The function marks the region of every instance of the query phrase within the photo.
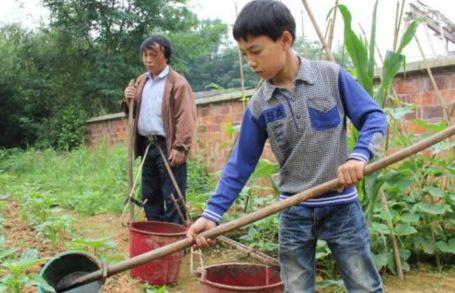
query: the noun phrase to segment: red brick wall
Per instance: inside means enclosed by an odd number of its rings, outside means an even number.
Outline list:
[[[412,75],[397,77],[394,82],[394,87],[398,97],[404,102],[411,103],[416,106],[415,111],[406,115],[405,118],[409,119],[406,123],[409,131],[418,134],[425,133],[424,129],[416,125],[410,120],[418,118],[433,122],[441,121],[443,118],[443,109],[441,103],[428,75],[426,72],[419,72]],[[454,67],[449,70],[443,70],[433,73],[437,85],[446,106],[446,111],[453,121],[455,117],[455,111],[453,111],[455,104],[455,76]]]
[[[238,125],[241,120],[244,107],[239,98],[217,102],[201,103],[197,105],[198,124],[193,147],[191,153],[205,162],[210,171],[220,170],[224,164],[235,138],[229,136],[226,129],[230,124]],[[421,118],[433,122],[442,120],[442,108],[426,72],[422,71],[416,71],[405,76],[398,76],[393,84],[397,95],[402,101],[415,104],[416,108],[414,113],[407,114],[407,119]],[[88,123],[86,141],[90,147],[104,140],[110,145],[126,142],[127,130],[127,119],[119,118],[117,114],[113,114],[116,118],[108,120],[101,120]],[[455,107],[455,66],[433,71],[438,86],[450,111]],[[406,122],[408,131],[418,134],[425,132],[409,120]],[[266,146],[264,157],[273,160],[273,156],[268,146]],[[452,111],[452,120],[455,120],[455,111]]]
[[[118,143],[126,144],[127,140],[128,128],[127,130],[128,123],[127,119],[122,115],[114,114],[111,118],[104,120],[99,120],[87,123],[86,126],[85,143],[90,147],[94,146],[101,143],[107,143],[110,147]]]

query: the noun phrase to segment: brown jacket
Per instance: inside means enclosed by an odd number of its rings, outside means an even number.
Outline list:
[[[172,149],[183,150],[187,156],[190,149],[193,135],[196,123],[196,108],[194,100],[194,95],[190,86],[186,79],[171,68],[166,81],[163,100],[161,110],[161,115],[166,138],[168,155]],[[136,90],[134,114],[134,138],[135,136],[134,148],[136,156],[142,156],[144,152],[140,148],[138,131],[138,118],[140,114],[140,108],[143,89],[146,81],[147,73],[144,73],[137,78],[135,84]],[[124,99],[122,106],[123,110],[128,114],[128,106]]]

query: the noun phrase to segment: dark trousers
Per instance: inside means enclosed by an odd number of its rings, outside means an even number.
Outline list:
[[[158,148],[153,142],[148,151],[142,170],[142,201],[147,200],[144,206],[144,209],[147,220],[152,221],[158,221],[171,222],[179,224],[184,224],[178,212],[172,199],[172,194],[176,200],[185,219],[186,219],[185,203],[181,201],[179,196],[175,189]],[[186,167],[186,163],[171,168],[178,185],[185,199],[186,180],[187,172]],[[165,138],[163,137],[158,137],[157,141],[164,153],[166,158],[168,157]],[[147,138],[140,138],[141,148],[144,152],[149,142]]]

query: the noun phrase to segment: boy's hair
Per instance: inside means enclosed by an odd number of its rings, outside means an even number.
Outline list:
[[[282,36],[283,32],[288,31],[292,36],[294,42],[295,38],[295,33],[296,25],[293,17],[286,5],[279,1],[273,0],[254,0],[245,5],[238,16],[234,24],[233,31],[233,36],[235,40],[243,39],[246,40],[250,37],[266,36],[270,37],[273,41],[277,41]]]
[[[170,42],[164,37],[159,35],[155,35],[150,37],[143,41],[143,42],[140,47],[141,53],[142,53],[147,49],[151,49],[156,45],[158,45],[163,49],[165,58],[166,58],[168,65],[170,62],[171,57],[172,53],[172,50]]]

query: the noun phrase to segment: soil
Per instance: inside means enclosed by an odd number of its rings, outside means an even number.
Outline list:
[[[32,247],[38,249],[40,256],[47,259],[65,250],[46,241],[40,236],[22,220],[18,203],[10,202],[4,210],[4,231],[7,246],[16,248],[20,250]],[[388,275],[383,277],[385,287],[387,292],[455,292],[455,270],[439,273],[435,272],[428,268],[422,268],[405,274],[405,281],[400,281],[396,277]],[[119,251],[128,257],[128,230],[120,224],[120,216],[105,214],[88,217],[72,214],[75,219],[74,229],[84,238],[96,238],[109,237],[114,240]],[[229,262],[256,262],[242,253],[218,243],[215,247],[203,251],[203,261],[205,266]],[[122,293],[129,293],[144,292],[144,285],[138,281],[131,278],[127,271],[107,279],[103,287],[103,292]],[[190,265],[190,252],[186,251],[180,274],[179,281],[175,284],[168,286],[167,290],[172,293],[198,292],[198,278],[192,275]],[[36,288],[27,288],[24,293],[36,292]],[[197,254],[195,260],[195,266],[199,266]],[[31,272],[38,273],[40,266]],[[326,289],[322,292],[333,292]]]

